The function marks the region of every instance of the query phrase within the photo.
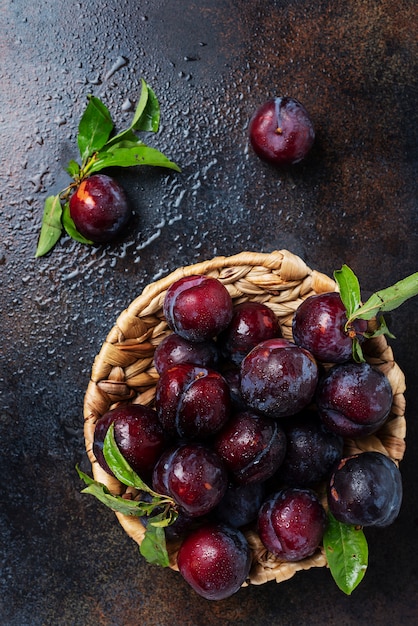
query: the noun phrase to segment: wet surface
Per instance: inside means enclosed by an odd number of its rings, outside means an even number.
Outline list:
[[[417,301],[411,301],[389,316],[395,357],[407,376],[407,450],[402,466],[405,494],[401,515],[391,528],[368,532],[370,563],[366,578],[350,598],[342,595],[325,569],[300,573],[286,583],[244,589],[228,600],[212,604],[191,593],[178,574],[146,565],[111,513],[79,491],[82,487],[75,471],[76,462],[88,471],[82,432],[82,405],[93,359],[118,315],[146,284],[182,265],[243,250],[269,251],[286,248],[302,256],[308,265],[329,274],[346,262],[358,274],[365,295],[417,271],[417,198],[416,39],[417,13],[413,1],[383,2],[326,1],[238,2],[216,0],[201,2],[102,0],[75,3],[47,0],[31,5],[18,0],[3,0],[0,11],[3,34],[0,43],[0,236],[1,331],[0,360],[0,624],[7,626],[73,625],[88,626],[251,624],[414,624],[418,618],[416,449],[418,445],[416,381]],[[154,88],[160,102],[162,119],[160,134],[146,139],[181,165],[182,173],[131,170],[118,173],[135,210],[133,229],[118,245],[88,248],[64,237],[48,257],[34,259],[44,200],[69,182],[63,168],[76,153],[77,126],[89,92],[103,99],[119,127],[126,127],[139,94],[141,76]],[[318,133],[315,147],[304,165],[281,173],[260,163],[248,147],[246,128],[253,109],[270,96],[286,94],[299,98],[310,111]]]

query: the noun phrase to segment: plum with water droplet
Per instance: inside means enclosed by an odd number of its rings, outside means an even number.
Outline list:
[[[249,129],[250,142],[257,156],[263,160],[275,165],[284,166],[293,165],[303,160],[311,149],[315,138],[314,126],[308,113],[304,106],[295,98],[285,96],[271,99],[267,101],[257,109],[250,120]]]
[[[131,211],[123,188],[112,178],[103,174],[94,174],[81,182],[71,197],[69,203],[70,215],[78,232],[87,239],[97,243],[106,243],[120,235],[131,217]]]

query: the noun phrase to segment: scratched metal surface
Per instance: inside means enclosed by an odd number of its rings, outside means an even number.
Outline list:
[[[182,265],[243,250],[269,251],[286,247],[304,258],[309,265],[329,274],[346,262],[358,273],[365,295],[416,271],[417,251],[417,10],[414,2],[334,0],[231,1],[95,0],[84,2],[2,0],[0,52],[0,310],[1,320],[0,361],[0,623],[5,626],[73,625],[94,626],[253,624],[410,624],[418,622],[418,513],[416,459],[418,442],[416,385],[417,301],[410,301],[390,317],[395,355],[407,377],[408,448],[402,465],[405,493],[401,514],[391,528],[368,532],[370,563],[366,578],[350,598],[336,588],[326,569],[300,573],[286,583],[247,588],[227,600],[211,604],[191,592],[178,574],[146,565],[109,510],[80,493],[81,485],[75,470],[76,463],[88,470],[82,435],[82,403],[93,359],[118,315],[146,284]],[[63,167],[76,155],[76,129],[89,92],[105,100],[120,128],[130,117],[129,105],[139,96],[141,76],[153,86],[163,111],[161,132],[149,141],[182,165],[182,174],[130,171],[119,174],[136,212],[132,230],[120,244],[91,249],[64,238],[46,258],[33,259],[45,195],[59,191],[68,181]],[[317,141],[307,162],[290,172],[279,172],[262,164],[249,150],[246,129],[252,110],[269,96],[286,94],[297,97],[308,107],[317,128]]]

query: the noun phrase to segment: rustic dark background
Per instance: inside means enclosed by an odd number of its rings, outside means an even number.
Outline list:
[[[191,592],[178,574],[146,565],[110,511],[81,493],[75,463],[89,471],[83,444],[83,399],[93,359],[117,317],[146,284],[184,264],[244,250],[270,251],[288,247],[311,266],[329,274],[347,262],[359,276],[364,295],[390,284],[417,270],[417,7],[414,1],[362,0],[200,0],[92,0],[88,2],[1,0],[0,79],[0,558],[0,623],[5,626],[170,626],[298,624],[418,624],[417,371],[417,298],[389,316],[396,359],[407,376],[408,445],[402,468],[405,492],[401,514],[391,528],[367,532],[371,561],[364,581],[350,598],[339,592],[326,569],[302,572],[286,583],[251,587],[220,603],[209,603]],[[151,170],[119,172],[136,214],[131,232],[120,244],[91,249],[64,238],[49,256],[34,260],[44,198],[66,186],[65,165],[76,156],[76,129],[90,92],[105,101],[120,129],[128,123],[139,94],[141,76],[156,90],[163,114],[160,134],[145,139],[182,165],[182,174]],[[305,164],[282,173],[262,164],[248,148],[247,125],[251,112],[269,96],[287,94],[299,98],[311,112],[317,131],[316,145]]]

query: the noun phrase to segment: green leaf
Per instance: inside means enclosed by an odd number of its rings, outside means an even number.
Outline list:
[[[121,144],[122,141],[127,141],[140,143],[134,131],[144,131],[157,132],[159,127],[160,117],[160,107],[156,95],[142,78],[142,85],[141,94],[131,123],[129,127],[108,140],[103,148],[108,151],[110,147]]]
[[[124,167],[138,166],[143,165],[165,167],[177,171],[181,170],[175,163],[171,161],[163,154],[157,150],[147,146],[140,141],[136,145],[128,147],[123,147],[113,146],[108,150],[99,152],[96,158],[89,167],[89,174],[100,171],[105,168],[117,166]]]
[[[67,173],[74,179],[78,179],[79,178],[81,169],[79,164],[74,160],[70,160],[66,169]]]
[[[337,585],[342,591],[348,595],[355,589],[364,577],[368,564],[368,547],[366,539],[362,529],[339,522],[329,512],[328,517],[328,525],[323,540],[324,547],[331,573]]]
[[[137,501],[124,498],[111,494],[107,487],[103,484],[91,478],[76,466],[79,477],[87,484],[86,488],[82,490],[82,493],[93,495],[101,502],[114,511],[131,516],[138,516],[142,515],[142,512]]]
[[[64,205],[63,209],[62,218],[62,223],[65,230],[70,237],[81,243],[86,244],[93,244],[94,242],[86,238],[78,232],[72,219],[70,213],[69,204],[68,200]]]
[[[366,360],[364,356],[361,344],[357,337],[353,337],[352,340],[352,355],[355,362],[360,363],[365,362]]]
[[[134,145],[140,145],[142,142],[138,138],[134,131],[130,128],[127,129],[112,137],[99,152],[107,152],[112,147],[116,145],[119,147],[129,147]]]
[[[334,277],[339,287],[340,296],[347,312],[347,317],[350,318],[361,305],[361,297],[359,281],[354,273],[347,265],[343,265],[341,269],[334,272]]]
[[[396,339],[395,335],[391,333],[389,329],[383,316],[379,316],[377,320],[378,325],[376,330],[372,332],[368,333],[364,333],[365,338],[376,337],[380,335],[384,335],[388,336],[393,339]]]
[[[169,559],[166,546],[166,541],[164,527],[174,522],[178,514],[171,509],[169,511],[165,510],[158,514],[148,519],[144,538],[140,546],[140,552],[148,562],[165,567],[169,567]],[[127,499],[111,494],[105,485],[96,481],[83,472],[76,466],[79,477],[86,483],[87,487],[82,490],[82,493],[93,495],[102,503],[112,510],[128,516],[140,516],[147,515],[147,509],[151,506],[150,503]]]
[[[168,567],[170,564],[166,545],[166,541],[164,529],[157,524],[153,524],[153,517],[148,520],[145,534],[140,546],[140,554],[146,559],[148,563],[155,564],[164,567]]]
[[[62,225],[61,221],[62,215],[62,207],[59,193],[58,195],[50,196],[45,200],[41,229],[37,246],[35,257],[43,256],[53,248],[59,239],[62,233]]]
[[[83,163],[94,153],[100,150],[105,145],[109,138],[110,134],[113,129],[113,123],[108,109],[99,99],[93,96],[89,96],[89,101],[86,109],[81,119],[79,124],[77,141]]]
[[[418,272],[403,279],[392,286],[374,293],[356,312],[353,318],[369,320],[383,312],[391,311],[397,308],[410,298],[418,295]]]
[[[116,442],[114,434],[114,424],[112,423],[108,429],[104,440],[103,453],[106,461],[110,469],[117,479],[125,485],[130,486],[142,491],[155,495],[155,492],[147,486],[144,482],[131,467],[120,451]]]
[[[157,97],[154,92],[144,79],[141,79],[141,93],[130,128],[140,131],[144,131],[157,132],[159,127],[160,117],[160,109]]]

